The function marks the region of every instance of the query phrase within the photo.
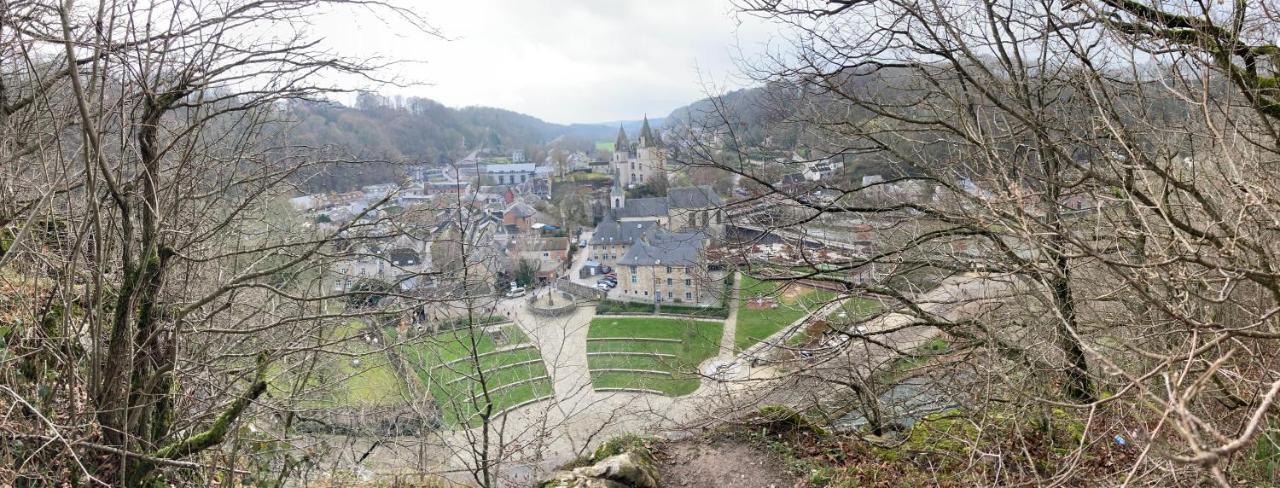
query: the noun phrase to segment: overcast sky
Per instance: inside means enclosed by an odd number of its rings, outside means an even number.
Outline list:
[[[326,17],[317,26],[334,43],[357,54],[376,54],[424,62],[395,69],[403,79],[430,85],[404,89],[382,86],[381,92],[428,97],[450,106],[484,105],[514,110],[554,122],[597,122],[665,116],[672,110],[703,96],[705,82],[733,88],[744,85],[734,64],[740,49],[754,53],[769,41],[772,28],[754,19],[735,16],[726,0],[469,0],[421,2],[418,8],[450,41],[437,40],[372,17],[346,14]]]

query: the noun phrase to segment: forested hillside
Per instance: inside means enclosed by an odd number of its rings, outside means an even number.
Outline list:
[[[358,159],[367,161],[356,165],[336,163],[323,166],[320,171],[309,174],[304,186],[309,191],[341,191],[367,184],[384,182],[394,177],[402,164],[443,163],[454,160],[478,148],[506,154],[521,149],[531,161],[540,159],[552,143],[565,150],[592,152],[597,141],[611,140],[617,127],[601,124],[553,124],[531,116],[497,108],[483,107],[451,108],[427,98],[385,97],[362,93],[353,108],[332,102],[295,101],[289,105],[289,123],[279,127],[282,145],[293,147],[324,148],[333,155],[335,160]]]

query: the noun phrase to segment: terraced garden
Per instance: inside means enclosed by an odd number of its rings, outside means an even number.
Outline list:
[[[445,424],[450,426],[475,425],[479,423],[478,413],[487,411],[492,415],[539,400],[551,397],[554,393],[551,380],[537,348],[527,342],[527,338],[517,330],[506,332],[509,344],[499,345],[490,333],[477,330],[459,330],[411,340],[401,346],[400,351],[405,360],[415,371],[440,408]]]
[[[621,318],[599,317],[592,320],[588,333],[587,356],[593,387],[598,391],[624,390],[644,391],[672,396],[686,395],[696,390],[700,384],[697,368],[701,362],[717,355],[724,326],[723,322],[664,318]]]
[[[785,290],[780,290],[781,282],[761,281],[744,274],[740,279],[739,304],[734,342],[736,351],[742,351],[781,330],[835,298],[835,294],[829,291],[794,285]],[[777,308],[752,308],[750,301],[758,296],[776,300]]]

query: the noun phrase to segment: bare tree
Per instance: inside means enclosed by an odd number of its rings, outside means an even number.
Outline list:
[[[1018,451],[1056,439],[1021,433],[1008,442],[983,439],[1017,428],[1016,422],[982,422],[968,445],[1002,459],[1002,470],[969,473],[985,482],[1082,480],[1102,469],[1131,482],[1152,483],[1194,475],[1231,485],[1231,474],[1258,475],[1243,453],[1269,425],[1278,389],[1271,358],[1273,289],[1268,169],[1276,144],[1269,96],[1271,6],[1239,3],[1227,7],[1135,2],[1038,2],[750,1],[738,2],[744,15],[764,16],[784,27],[790,42],[746,66],[765,86],[762,104],[746,112],[727,97],[712,97],[686,130],[680,153],[686,166],[711,168],[737,175],[747,193],[724,208],[740,232],[840,250],[830,254],[799,251],[786,260],[746,260],[751,275],[782,282],[819,281],[843,287],[832,302],[873,296],[892,310],[831,325],[832,339],[809,341],[800,376],[847,386],[864,405],[896,381],[894,357],[940,356],[909,370],[934,374],[939,389],[968,384],[967,392],[951,392],[970,420],[1008,415],[1054,426],[1058,409],[1086,428],[1070,455],[1045,473],[1021,461]],[[1138,455],[1120,467],[1081,466],[1093,451],[1116,436],[1141,446]],[[775,140],[751,123],[771,113],[812,152],[777,154]],[[936,335],[945,347],[917,349]]]
[[[350,59],[330,53],[303,28],[308,15],[325,6],[371,10],[430,34],[430,28],[414,12],[378,1],[319,1],[285,2],[249,0],[226,3],[24,2],[3,5],[0,105],[4,166],[3,223],[5,280],[16,296],[39,297],[28,307],[14,305],[22,317],[6,336],[19,355],[5,357],[5,402],[20,407],[7,417],[3,435],[24,447],[10,452],[14,476],[44,475],[76,483],[135,485],[213,475],[205,453],[225,443],[267,389],[274,361],[333,343],[293,342],[350,314],[323,305],[348,294],[322,285],[320,259],[334,253],[333,244],[370,222],[387,198],[328,231],[298,232],[298,223],[282,217],[279,199],[319,164],[354,161],[322,158],[305,148],[275,147],[285,100],[318,98],[337,89],[317,82],[322,76],[347,75],[375,80],[386,61]],[[232,458],[225,467],[230,476],[258,476]],[[250,35],[265,23],[286,28],[281,36]]]

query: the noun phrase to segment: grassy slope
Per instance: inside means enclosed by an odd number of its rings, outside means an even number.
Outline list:
[[[768,337],[798,320],[835,297],[834,293],[824,290],[810,289],[791,300],[784,299],[778,292],[779,282],[763,282],[744,274],[741,278],[740,298],[734,342],[736,350],[741,351]],[[773,309],[755,310],[748,308],[747,301],[758,295],[777,297],[779,306]]]
[[[597,388],[637,388],[657,390],[674,397],[691,393],[701,384],[695,370],[701,362],[717,354],[723,327],[721,322],[655,318],[616,318],[602,317],[593,320],[587,336],[592,338],[613,337],[632,337],[682,339],[680,344],[621,340],[588,342],[588,352],[651,352],[676,355],[675,359],[638,356],[588,356],[590,368],[644,369],[672,372],[673,376],[608,372],[592,373],[593,386]]]
[[[398,404],[406,400],[404,385],[397,376],[380,344],[374,345],[357,336],[364,325],[358,321],[352,321],[333,327],[326,340],[346,339],[330,348],[359,356],[321,353],[308,380],[308,396],[300,400],[302,406],[315,408]],[[271,387],[275,395],[287,395],[310,366],[310,362],[290,367],[282,364],[273,365]]]
[[[882,309],[882,305],[879,301],[858,297],[850,297],[841,303],[840,307],[834,310],[827,315],[828,326],[825,330],[832,328],[845,328],[877,313]],[[787,340],[787,344],[794,346],[805,343],[809,338],[809,328],[802,328]],[[841,312],[845,313],[845,317],[840,317]]]

